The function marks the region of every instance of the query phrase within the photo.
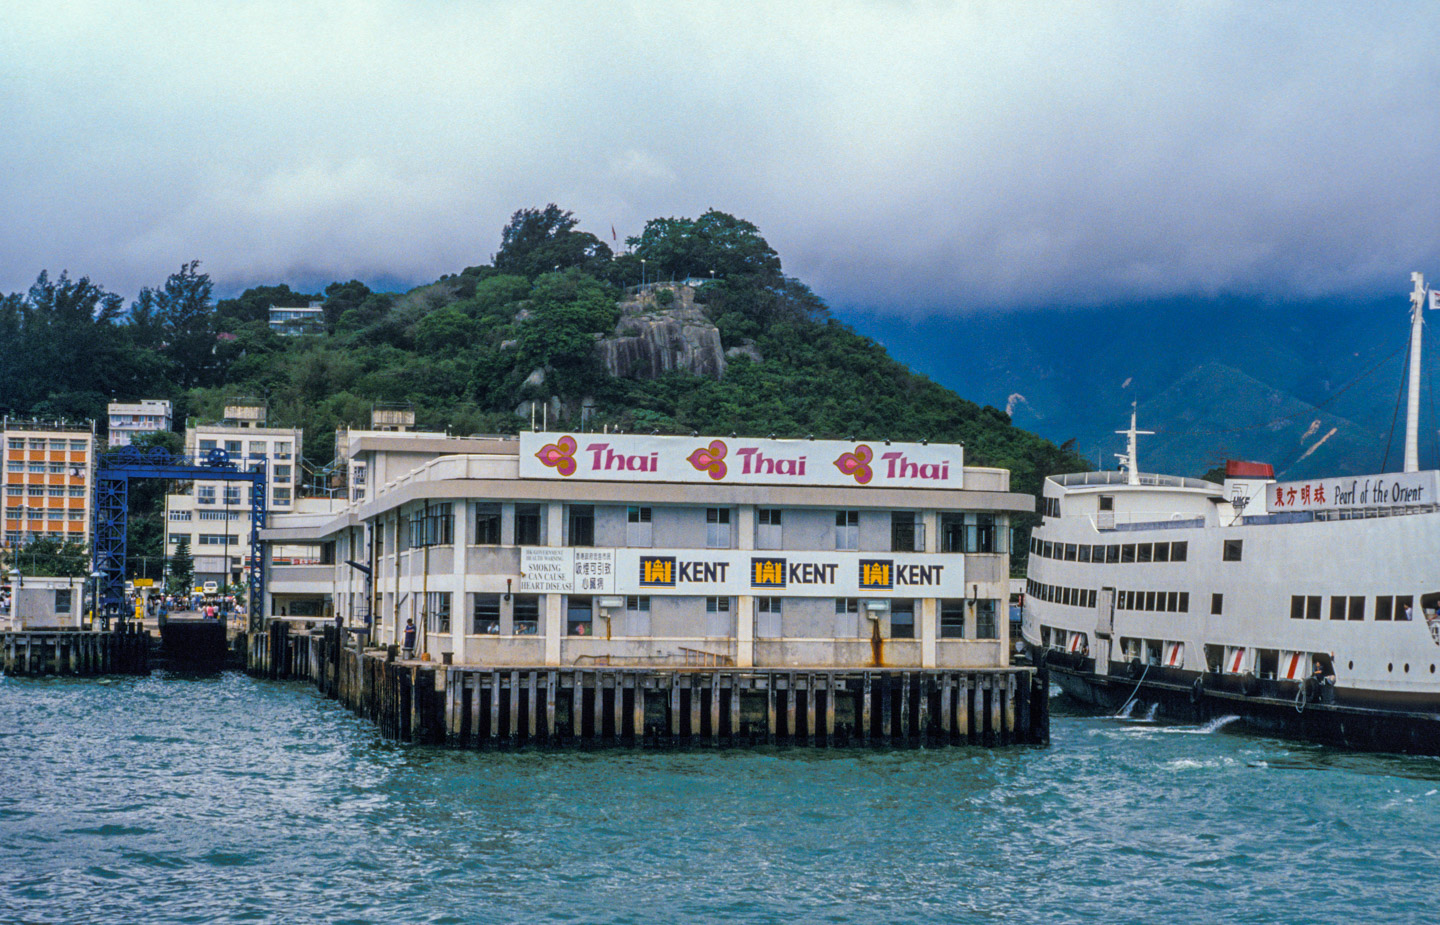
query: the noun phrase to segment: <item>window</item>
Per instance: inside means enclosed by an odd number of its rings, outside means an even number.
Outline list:
[[[287,506],[291,503],[292,491],[291,487],[277,487],[272,488],[273,495],[272,496],[274,505]]]
[[[545,533],[541,507],[537,504],[517,504],[515,511],[516,544],[533,546],[544,545],[545,541]]]
[[[706,508],[707,536],[707,548],[731,548],[730,509],[726,508]]]
[[[1064,561],[1077,561],[1077,546],[1073,543],[1068,543],[1064,545]]]
[[[1221,615],[1223,612],[1223,594],[1217,593],[1212,593],[1211,615]]]
[[[1331,596],[1329,619],[1342,621],[1346,619],[1346,615],[1348,599],[1344,596]]]
[[[1153,543],[1140,543],[1137,547],[1137,557],[1136,561],[1139,563],[1149,563],[1153,561]]]
[[[248,445],[249,457],[253,459],[263,459],[266,455],[266,447],[264,441],[255,441],[251,440]]]
[[[842,550],[858,550],[858,511],[836,511],[836,529],[835,548]]]
[[[1222,558],[1223,561],[1242,561],[1243,549],[1243,540],[1238,539],[1224,540]]]
[[[651,632],[651,598],[647,596],[627,596],[626,601],[626,617],[625,630],[627,636],[649,636]]]
[[[835,610],[837,614],[852,613],[850,614],[858,613],[858,599],[854,598],[835,598]]]
[[[632,547],[649,547],[653,545],[653,539],[652,508],[648,506],[633,506],[627,506],[627,536],[626,545]]]
[[[26,490],[20,486],[7,486],[6,493],[9,496],[23,496]]]
[[[860,636],[859,601],[855,598],[835,598],[835,605],[836,620],[835,625],[835,636],[841,638],[854,638]]]
[[[479,502],[474,505],[475,517],[475,530],[474,545],[497,545],[501,544],[502,509],[500,504],[491,502]]]
[[[278,441],[274,443],[274,457],[277,459],[290,459],[292,454],[292,445],[291,441]]]
[[[515,595],[513,609],[513,627],[515,635],[539,635],[539,595]]]
[[[235,506],[241,504],[241,490],[239,485],[226,485],[224,488],[224,503],[228,506]]]
[[[776,597],[756,597],[756,608],[755,635],[759,638],[778,638],[782,635],[781,618],[781,606],[780,599]]]
[[[472,633],[478,635],[499,635],[501,610],[500,605],[500,594],[484,594],[476,593],[474,599]]]
[[[214,450],[217,449],[217,441],[213,439],[201,439],[199,442],[199,450],[201,455],[205,455]]]
[[[67,447],[67,441],[63,439],[53,439],[49,441],[49,449],[53,451],[64,451]]]
[[[999,639],[998,618],[998,601],[991,599],[985,599],[977,602],[976,609],[976,639]]]
[[[1114,496],[1101,495],[1099,498],[1099,511],[1114,511]]]
[[[594,509],[592,505],[568,505],[567,510],[567,545],[574,547],[588,547],[594,545]]]
[[[1155,543],[1153,561],[1158,563],[1170,561],[1171,544],[1167,543]]]
[[[57,614],[67,614],[71,612],[72,605],[73,589],[66,588],[54,590],[54,609]]]
[[[965,601],[961,599],[941,599],[940,604],[939,633],[940,638],[964,638],[965,612]]]
[[[726,597],[706,597],[706,609],[707,613],[728,613],[730,609],[730,598]]]
[[[1353,621],[1363,621],[1365,614],[1365,597],[1361,596],[1351,596],[1349,599],[1349,605],[1348,620]]]
[[[1398,621],[1408,621],[1413,619],[1413,613],[1412,609],[1413,601],[1413,597],[1409,595],[1403,595],[1395,597],[1395,606],[1394,619]]]
[[[50,497],[64,497],[66,493],[66,489],[63,487],[49,487],[45,493]]]
[[[23,450],[25,447],[25,443],[24,439],[16,438],[10,438],[8,441],[8,448],[14,450]]]
[[[451,629],[451,592],[428,592],[425,596],[425,607],[428,618],[429,631],[437,633],[449,633]]]
[[[1136,548],[1135,544],[1123,544],[1121,547],[1121,563],[1132,563],[1136,562]]]
[[[288,464],[276,464],[274,467],[274,481],[281,482],[287,483],[291,481],[292,467]]]
[[[1092,552],[1092,547],[1087,544],[1080,544],[1078,548],[1079,555],[1077,560],[1082,563],[1087,563],[1091,562]]]
[[[759,508],[757,514],[756,549],[783,549],[782,536],[782,510],[777,508]]]
[[[1321,604],[1322,598],[1319,596],[1308,596],[1306,599],[1306,610],[1305,619],[1310,620],[1319,620],[1321,616]]]
[[[891,638],[903,639],[915,638],[914,611],[915,601],[910,599],[897,599],[891,601]]]
[[[197,502],[200,504],[214,504],[216,500],[216,490],[214,486],[197,486]]]
[[[1391,621],[1392,617],[1394,601],[1393,596],[1380,596],[1376,598],[1375,621]]]
[[[227,453],[234,457],[239,456],[242,451],[242,441],[238,440],[226,440],[224,447]]]
[[[923,524],[917,522],[918,513],[913,511],[896,511],[891,514],[892,551],[903,552],[917,552],[925,549]]]
[[[198,534],[198,545],[203,546],[222,546],[237,544],[237,539],[235,535],[215,534],[202,534]]]
[[[31,497],[45,497],[45,488],[42,486],[29,486],[26,490],[26,494]]]
[[[168,541],[170,545],[178,545],[182,539],[189,541],[188,540],[188,534],[182,533],[170,533],[168,537]]]
[[[67,489],[69,498],[83,498],[85,494],[84,487],[71,487]]]
[[[1181,562],[1186,561],[1187,557],[1188,543],[1184,541],[1178,541],[1170,544],[1170,559],[1174,562]]]
[[[593,634],[593,613],[592,598],[588,596],[572,596],[567,597],[566,610],[566,619],[567,635],[576,636],[588,636]]]

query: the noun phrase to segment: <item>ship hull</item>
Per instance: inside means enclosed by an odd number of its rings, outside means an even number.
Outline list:
[[[1137,679],[1124,674],[1101,674],[1094,671],[1093,660],[1056,657],[1052,654],[1045,666],[1055,684],[1071,697],[1097,709],[1112,713],[1122,710],[1132,698],[1137,702],[1127,712],[1141,716],[1156,704],[1156,717],[1167,721],[1200,724],[1230,716],[1239,717],[1239,722],[1226,727],[1329,745],[1371,751],[1440,755],[1440,714],[1326,701],[1333,693],[1322,693],[1314,700],[1298,697],[1299,685],[1267,685],[1265,690],[1251,694],[1205,682],[1222,680],[1197,673],[1170,673],[1162,680],[1145,677]]]

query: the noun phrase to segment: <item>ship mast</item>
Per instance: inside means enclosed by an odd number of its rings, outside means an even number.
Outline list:
[[[1153,435],[1154,432],[1137,430],[1137,401],[1132,401],[1132,412],[1130,426],[1127,430],[1118,431],[1115,433],[1127,436],[1127,453],[1115,455],[1121,460],[1121,465],[1127,470],[1127,483],[1131,485],[1140,485],[1140,473],[1137,456],[1137,435]]]
[[[1403,472],[1418,472],[1418,427],[1421,347],[1423,323],[1423,311],[1427,297],[1423,274],[1413,271],[1411,276],[1414,287],[1411,294],[1412,310],[1412,325],[1410,345],[1405,444]]]

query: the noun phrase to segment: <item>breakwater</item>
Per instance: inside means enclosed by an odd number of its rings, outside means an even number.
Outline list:
[[[90,676],[112,674],[147,674],[150,669],[151,636],[136,623],[123,620],[113,632],[70,630],[29,630],[0,633],[0,667],[6,675],[69,675]]]
[[[301,632],[278,620],[245,642],[247,670],[258,677],[304,680],[375,723],[386,736],[404,741],[468,748],[538,744],[602,744],[627,746],[780,744],[831,747],[854,745],[980,745],[1043,744],[1049,741],[1048,676],[1027,668],[962,671],[903,669],[838,670],[787,668],[572,666],[458,666],[399,659],[395,648],[362,648],[331,626]]]

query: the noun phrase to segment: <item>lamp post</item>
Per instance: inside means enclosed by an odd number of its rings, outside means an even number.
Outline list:
[[[643,289],[645,285],[646,281],[646,258],[641,258],[642,268],[642,284],[641,288]]]
[[[18,617],[18,609],[19,593],[23,581],[23,577],[17,566],[8,571],[8,577],[11,587],[11,595],[9,605],[9,614],[10,626],[12,630],[16,628]]]

